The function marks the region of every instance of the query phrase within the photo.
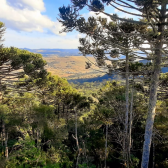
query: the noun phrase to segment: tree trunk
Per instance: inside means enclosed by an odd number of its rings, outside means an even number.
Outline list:
[[[1,160],[3,156],[3,140],[2,131],[1,134],[1,152],[2,156],[1,154]]]
[[[69,107],[67,105],[67,114],[66,112],[67,116],[67,124],[69,120]]]
[[[62,113],[62,118],[64,118],[65,107],[64,106],[64,101],[62,104],[62,111],[61,109]]]
[[[39,148],[39,142],[38,144],[39,138],[39,130],[37,128],[36,133],[36,147]]]
[[[5,124],[2,118],[2,149],[4,149],[5,141],[6,137],[5,139]],[[3,150],[2,152],[5,157],[5,151]]]
[[[32,136],[34,140],[34,135],[35,135],[34,131],[34,127],[32,127]]]
[[[8,132],[5,137],[5,156],[7,160],[8,158],[8,144],[7,146],[8,138]]]
[[[59,102],[57,107],[58,117],[58,121],[60,118],[60,107]]]
[[[129,139],[128,146],[129,144],[128,149],[129,161],[131,159],[130,156],[131,147],[132,143],[132,135],[131,137],[132,132],[132,128],[133,118],[132,119],[133,115],[133,102],[134,98],[133,100],[134,90],[134,76],[133,78],[133,82],[131,96],[131,102],[130,107],[131,105],[130,109],[129,124]]]
[[[1,85],[2,78],[0,78],[0,104],[2,101],[2,97],[3,99],[2,93],[2,89],[1,91],[2,87],[2,83]]]
[[[128,160],[128,123],[129,107],[129,56],[127,52],[126,55],[126,91],[125,95],[126,99],[126,105],[125,120],[125,128],[124,132],[125,130],[124,137],[124,141],[123,146],[124,144],[123,150],[125,163],[128,167],[128,162],[127,164]]]
[[[78,154],[76,164],[76,168],[78,168],[78,163],[80,152],[79,144],[78,140],[77,129],[77,110],[75,109],[74,108],[75,112],[75,121],[76,119],[75,126],[75,135],[76,143],[78,151]]]
[[[153,168],[155,167],[155,140],[154,142],[155,138],[155,131],[153,134]]]
[[[145,134],[145,138],[143,148],[143,152],[142,159],[141,168],[148,168],[149,158],[151,145],[153,128],[154,120],[155,116],[155,112],[157,97],[157,91],[159,80],[160,70],[162,53],[163,44],[162,42],[163,40],[164,26],[163,24],[159,24],[158,27],[158,32],[160,32],[160,36],[159,34],[158,37],[157,42],[155,46],[156,50],[155,48],[154,66],[154,72],[153,72],[151,84],[150,89],[149,103],[148,110],[148,114],[146,123]],[[158,19],[160,19],[160,23],[164,23],[165,22],[166,6],[166,1],[160,1],[162,2],[161,7],[161,13],[162,17]]]
[[[3,145],[4,147],[3,140],[4,140],[3,137],[3,131],[2,129],[1,136],[1,146],[2,150],[1,151],[3,157]],[[2,117],[1,119],[1,123],[2,125],[3,120],[2,122]],[[1,127],[2,127],[3,126],[1,126]]]
[[[105,168],[107,167],[106,164],[107,152],[107,142],[108,130],[108,125],[106,123],[106,135],[105,148]]]
[[[78,168],[78,162],[80,154],[80,149],[78,140],[77,129],[77,110],[75,106],[74,110],[75,114],[75,137],[72,133],[72,137],[76,140],[77,152],[78,150],[76,161],[76,168]]]
[[[2,92],[0,90],[0,104],[2,101]]]

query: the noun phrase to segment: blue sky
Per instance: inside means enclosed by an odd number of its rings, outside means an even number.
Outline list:
[[[78,48],[79,44],[78,39],[84,35],[82,35],[75,31],[73,32],[60,34],[59,31],[62,30],[61,24],[57,21],[56,16],[57,18],[59,13],[58,8],[64,5],[66,6],[70,4],[70,0],[1,0],[0,11],[0,21],[4,22],[7,28],[6,32],[4,36],[5,39],[4,44],[6,47],[15,46],[13,47],[24,48],[38,49],[43,48],[53,48],[74,49]],[[109,6],[105,8],[108,13],[118,13],[122,17],[127,16],[118,11],[113,9],[113,8]],[[90,16],[96,15],[92,12],[91,12],[86,9],[83,9],[81,14],[86,18]]]

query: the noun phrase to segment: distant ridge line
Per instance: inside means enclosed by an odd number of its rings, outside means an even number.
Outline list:
[[[23,48],[19,48],[22,49],[27,50],[34,53],[38,53],[43,55],[43,57],[48,57],[54,55],[61,56],[59,57],[72,56],[79,56],[83,55],[79,53],[81,52],[77,49],[35,49]]]

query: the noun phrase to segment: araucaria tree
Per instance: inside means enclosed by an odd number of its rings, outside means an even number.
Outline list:
[[[129,53],[130,57],[127,61],[130,59],[141,58],[140,54],[145,54],[147,58],[152,60],[153,66],[150,88],[149,99],[148,112],[146,124],[143,150],[141,167],[146,168],[148,167],[151,144],[152,139],[153,125],[155,116],[155,112],[160,71],[162,63],[166,60],[168,55],[167,46],[167,42],[168,28],[167,30],[168,22],[168,13],[167,15],[168,7],[168,1],[166,0],[120,0],[71,0],[72,6],[64,7],[59,8],[60,14],[59,20],[64,27],[63,31],[71,31],[75,29],[82,33],[86,34],[89,39],[80,39],[80,42],[83,46],[78,49],[84,54],[91,54],[95,56],[98,66],[103,67],[107,66],[110,71],[115,69],[119,66],[118,61],[109,60],[109,56],[114,57],[119,57],[116,55],[121,54],[125,55]],[[87,22],[79,13],[84,7],[90,8],[88,9],[98,14],[102,13],[112,21],[107,23],[107,20],[102,18],[97,19],[90,17]],[[115,14],[112,14],[105,12],[105,5],[109,5],[118,10],[127,14],[134,16],[135,19],[131,19],[121,18]],[[128,46],[124,46],[128,44],[126,41],[129,38],[125,38],[128,37],[132,40],[131,41]],[[110,65],[105,61],[109,61],[112,63]],[[124,26],[121,30],[121,24],[124,24]],[[137,17],[141,17],[141,20],[136,19]],[[130,24],[134,25],[131,30]],[[87,63],[88,68],[91,63]],[[122,41],[118,41],[120,37]],[[128,8],[131,12],[128,12]]]

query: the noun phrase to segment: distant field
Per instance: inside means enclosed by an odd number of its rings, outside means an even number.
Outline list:
[[[55,56],[44,57],[48,64],[46,67],[48,71],[52,73],[53,75],[57,75],[61,77],[64,77],[69,79],[86,78],[92,78],[98,76],[104,75],[104,73],[101,73],[99,68],[93,65],[92,68],[88,69],[85,69],[85,62],[88,61],[84,56],[75,56],[59,57],[55,55]],[[87,57],[91,60],[89,61],[95,62],[95,59],[92,57]]]

